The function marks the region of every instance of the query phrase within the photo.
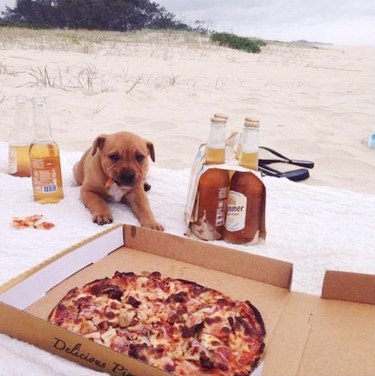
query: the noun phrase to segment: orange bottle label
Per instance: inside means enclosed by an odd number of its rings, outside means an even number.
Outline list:
[[[58,191],[59,183],[61,176],[59,165],[59,157],[45,157],[47,158],[33,159],[31,160],[33,175],[33,184],[35,192],[42,193],[54,193]]]

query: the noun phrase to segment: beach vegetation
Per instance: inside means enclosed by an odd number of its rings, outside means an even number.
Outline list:
[[[211,35],[211,40],[216,43],[222,46],[228,47],[234,49],[243,50],[247,52],[253,53],[257,53],[261,52],[261,48],[267,44],[263,40],[252,38],[238,36],[234,34],[228,33],[222,32],[224,33],[213,32]]]
[[[92,45],[86,43],[79,33],[72,33],[76,31],[85,30],[101,32],[139,32],[146,30],[173,32],[179,31],[185,33],[185,39],[190,35],[198,34],[211,40],[214,44],[257,54],[266,43],[260,39],[243,37],[228,33],[220,33],[213,30],[213,25],[209,21],[199,20],[189,26],[177,19],[175,15],[151,0],[21,0],[17,0],[14,8],[7,7],[0,17],[0,27],[5,26],[17,29],[22,28],[41,30],[45,29],[49,31],[58,30],[70,32],[65,34],[66,39],[70,39],[71,44],[81,46],[82,52],[90,54]],[[91,34],[96,36],[95,44],[99,44],[103,41],[102,34]],[[164,49],[165,59],[169,59],[168,51]]]
[[[16,4],[14,8],[7,7],[3,15],[2,23],[12,24],[20,26],[47,28],[55,28],[101,30],[126,31],[130,31],[139,30],[143,28],[185,30],[190,28],[187,25],[177,19],[175,15],[153,1],[147,0],[135,0],[131,1],[125,0],[17,0]]]
[[[33,85],[41,87],[52,87],[52,88],[57,86],[57,80],[58,76],[52,76],[47,66],[43,67],[31,67],[27,69],[27,73],[32,77],[32,82],[30,82],[30,85]],[[61,71],[60,73],[60,79],[61,77]]]
[[[21,27],[0,27],[0,51],[15,48],[21,51],[32,51],[39,57],[34,60],[26,58],[25,63],[20,65],[8,57],[0,58],[0,78],[11,78],[16,88],[34,88],[58,90],[86,96],[94,96],[122,90],[127,95],[151,92],[155,90],[162,91],[184,87],[189,91],[189,96],[197,96],[207,83],[202,84],[201,79],[197,79],[173,70],[165,72],[149,71],[134,73],[126,63],[127,59],[123,59],[124,64],[107,69],[102,66],[100,62],[111,56],[121,59],[123,57],[130,58],[157,59],[165,61],[172,61],[176,57],[189,59],[193,56],[204,59],[219,55],[230,62],[237,61],[238,51],[220,47],[217,43],[212,42],[209,35],[194,31],[176,30],[162,30],[144,29],[139,31],[125,32],[73,29],[75,30],[57,29],[40,29]],[[48,51],[54,54],[63,52],[72,53],[74,58],[60,61],[51,60],[44,64],[40,63],[39,56]],[[222,90],[227,84],[227,78],[219,76],[211,82],[216,90]],[[79,58],[79,53],[84,55]],[[4,95],[3,101],[7,100]]]
[[[79,91],[88,96],[113,91],[113,87],[104,79],[103,75],[100,74],[95,66],[89,64],[83,67],[77,66],[68,66],[67,68],[63,69],[59,67],[50,67],[46,66],[42,67],[34,67],[30,66],[25,72],[30,80],[19,86],[39,87],[44,88],[55,88],[67,91]]]
[[[4,95],[2,95],[1,91],[0,94],[0,105],[6,100],[6,96]]]

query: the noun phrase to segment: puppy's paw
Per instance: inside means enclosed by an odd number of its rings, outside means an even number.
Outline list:
[[[99,224],[97,225],[102,225],[109,224],[113,222],[113,218],[110,212],[106,212],[108,213],[101,213],[93,215],[93,222]]]
[[[155,221],[149,221],[151,222],[146,222],[141,224],[143,228],[144,227],[149,228],[159,231],[164,231],[164,227],[162,225]]]

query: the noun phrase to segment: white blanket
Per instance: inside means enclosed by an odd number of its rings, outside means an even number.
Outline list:
[[[330,269],[375,274],[375,195],[362,194],[325,187],[315,187],[282,179],[266,177],[264,181],[267,189],[267,208],[266,212],[267,236],[265,245],[232,247],[294,263],[293,290],[319,295],[324,271]],[[65,197],[60,203],[42,205],[32,201],[31,178],[16,178],[7,174],[7,144],[0,142],[0,184],[1,188],[0,203],[0,284],[19,274],[65,248],[103,230],[100,226],[92,223],[90,214],[79,200],[79,187],[74,186],[72,178],[72,167],[82,153],[62,153],[62,163]],[[100,374],[4,335],[0,334],[0,376],[36,375],[73,376]],[[182,236],[185,230],[183,215],[190,171],[162,169],[151,165],[148,182],[153,186],[148,195],[156,218],[165,226],[166,232]],[[17,230],[10,227],[12,217],[28,216],[41,213],[45,220],[53,223],[57,226],[48,231],[31,229]],[[111,204],[115,223],[139,224],[128,208],[120,204]],[[220,245],[228,245],[220,241]]]

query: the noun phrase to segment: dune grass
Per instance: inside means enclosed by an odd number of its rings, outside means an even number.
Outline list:
[[[214,32],[211,36],[211,40],[217,43],[222,46],[234,49],[247,51],[245,52],[257,53],[261,52],[261,48],[267,44],[263,40],[252,38],[241,37],[234,34],[226,33],[218,33]]]
[[[211,42],[207,36],[195,32],[183,31],[162,30],[158,31],[145,29],[140,31],[130,32],[97,31],[93,30],[73,30],[51,29],[34,29],[14,27],[6,27],[0,27],[0,49],[17,46],[21,48],[56,51],[72,51],[82,53],[97,53],[99,49],[102,54],[120,55],[127,54],[138,45],[146,44],[155,47],[150,50],[150,54],[155,54],[159,51],[163,52],[162,46],[168,46],[168,48],[187,48],[200,49],[204,50],[208,46],[215,47]]]
[[[164,54],[165,59],[169,58],[168,49],[191,49],[205,51],[225,47],[244,50],[248,52],[260,52],[260,48],[266,43],[256,38],[246,38],[227,33],[213,33],[209,35],[191,31],[157,30],[146,29],[132,32],[123,32],[88,30],[41,29],[34,29],[22,27],[14,27],[0,26],[0,49],[17,46],[21,48],[56,51],[72,51],[82,53],[97,53],[115,55],[124,55],[135,49],[137,45],[146,44],[150,46],[150,56]]]
[[[133,58],[170,60],[175,59],[188,59],[193,55],[195,59],[219,54],[232,61],[238,58],[232,50],[220,46],[207,35],[189,31],[156,30],[145,30],[134,32],[126,32],[48,29],[34,29],[15,27],[0,27],[0,50],[6,51],[15,49],[40,51],[76,53],[89,55],[78,64],[55,63],[53,59],[48,63],[25,59],[23,64],[17,66],[11,63],[6,57],[0,58],[0,75],[14,76],[14,86],[19,87],[28,87],[49,88],[66,91],[77,92],[90,96],[113,91],[122,90],[127,94],[146,89],[157,90],[182,85],[188,87],[192,95],[197,95],[196,77],[188,77],[171,72],[147,72],[129,73],[126,66],[121,70],[113,71],[104,69],[101,65],[95,66],[95,56],[119,56]],[[222,88],[222,83],[219,77],[216,81],[216,89]]]

